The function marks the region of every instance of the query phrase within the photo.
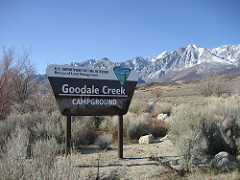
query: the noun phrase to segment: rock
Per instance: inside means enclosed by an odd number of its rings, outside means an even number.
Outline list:
[[[168,133],[166,136],[160,139],[160,141],[163,141],[169,139],[168,137]]]
[[[164,120],[169,116],[166,114],[161,113],[161,115],[160,113],[157,117],[157,120]]]
[[[236,158],[238,161],[239,163],[240,161],[240,156],[239,154]]]
[[[211,161],[210,163],[211,167],[214,167],[222,171],[228,171],[233,170],[239,167],[239,164],[236,158],[231,155],[227,152],[222,151],[215,155],[215,156]]]
[[[139,144],[149,144],[153,142],[154,142],[154,136],[151,134],[143,136],[142,135],[139,139]]]

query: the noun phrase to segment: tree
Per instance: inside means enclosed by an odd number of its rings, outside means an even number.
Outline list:
[[[226,89],[226,88],[220,81],[216,81],[215,87],[214,91],[215,89],[215,94],[217,97],[221,97]]]
[[[30,63],[29,54],[30,53],[26,51],[25,50],[23,55],[18,57],[18,63],[20,66],[18,70],[19,70],[17,77],[15,78],[14,89],[16,97],[16,102],[19,103],[24,103],[25,100],[33,93],[35,88],[33,87],[36,85],[33,80],[34,72],[34,68]]]
[[[28,96],[30,92],[30,81],[32,78],[33,72],[33,68],[30,64],[29,55],[30,54],[26,52],[28,51],[24,51],[23,55],[18,57],[17,61],[15,61],[15,56],[14,49],[12,48],[7,49],[3,45],[2,50],[3,54],[0,63],[0,120],[4,120],[10,112],[11,110],[12,105],[17,101],[19,102],[23,102]]]
[[[197,90],[201,95],[206,96],[204,97],[210,96],[214,93],[215,85],[215,78],[209,78],[211,77],[207,78],[206,78],[202,80],[197,88]]]
[[[197,90],[201,95],[206,96],[204,97],[210,96],[214,94],[218,97],[221,97],[226,90],[227,92],[227,89],[221,81],[222,80],[218,78],[216,73],[211,73],[213,74],[208,74],[200,81],[198,87],[197,85]]]
[[[1,120],[5,119],[6,115],[10,112],[10,107],[12,104],[14,100],[13,91],[15,78],[18,72],[16,71],[18,70],[13,67],[12,66],[14,58],[14,53],[13,49],[10,49],[6,50],[4,46],[3,49],[3,55],[2,59],[0,63],[0,120]]]

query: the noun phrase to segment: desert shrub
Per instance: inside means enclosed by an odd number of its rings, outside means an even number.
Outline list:
[[[37,85],[37,89],[34,95],[33,95],[27,99],[22,103],[15,103],[14,106],[15,111],[20,113],[21,114],[31,113],[36,112],[43,112],[43,111],[48,115],[49,115],[55,111],[59,110],[54,96],[52,93],[44,94],[42,94],[45,90],[43,86],[42,88],[41,85]],[[40,93],[41,95],[39,96]]]
[[[95,144],[102,150],[105,150],[106,149],[112,144],[113,140],[113,139],[112,135],[108,134],[101,134],[103,135],[99,135],[96,140]]]
[[[164,114],[168,114],[168,116],[170,116],[172,109],[172,104],[164,102],[160,102],[162,103],[157,103],[154,107],[153,112],[154,116],[158,116],[157,115],[162,113]]]
[[[234,93],[240,96],[240,83],[237,81],[234,86]]]
[[[66,117],[62,116],[59,111],[55,111],[50,114],[48,114],[44,111],[40,112],[32,112],[21,114],[16,112],[9,115],[6,121],[0,121],[0,142],[1,148],[3,147],[12,132],[14,132],[17,126],[22,128],[26,128],[29,132],[29,137],[28,156],[30,156],[32,146],[30,146],[39,140],[44,140],[48,139],[55,138],[58,145],[58,151],[61,152],[64,150],[65,136],[65,121]],[[105,119],[102,117],[72,117],[72,142],[76,149],[79,149],[80,145],[94,144],[96,139],[98,131],[103,131],[100,126]],[[107,123],[105,126],[106,130],[111,128],[111,124]]]
[[[99,131],[103,131],[107,133],[111,133],[111,131],[113,124],[113,119],[112,121],[113,117],[111,116],[104,116],[104,119],[102,120],[100,125],[99,126]]]
[[[150,133],[151,134],[155,137],[163,137],[167,134],[169,129],[169,125],[164,122],[166,121],[160,121],[155,118],[151,118],[150,120],[149,118],[148,125],[148,129]]]
[[[0,179],[21,179],[22,176],[23,178],[25,165],[27,155],[28,139],[29,132],[25,129],[22,129],[18,127],[14,133],[12,133],[10,137],[9,137],[5,147],[1,154],[0,163]]]
[[[64,142],[64,137],[65,137],[62,123],[64,123],[63,118],[58,112],[55,112],[48,116],[45,112],[36,112],[32,113],[21,114],[15,113],[11,113],[8,117],[6,121],[1,121],[0,124],[0,140],[1,146],[2,148],[10,136],[11,132],[12,134],[18,126],[23,129],[27,129],[29,133],[28,157],[30,155],[32,145],[33,144],[38,140],[40,140],[49,139],[53,137],[56,138],[57,142],[60,144]],[[60,149],[58,150],[61,150],[61,146]]]
[[[12,114],[10,115],[9,115],[6,121],[0,121],[0,139],[1,147],[5,147],[4,146],[10,137],[11,134],[15,132],[16,128],[19,127],[17,128],[30,129],[27,127],[32,127],[32,123],[31,122],[27,123],[26,124],[25,117],[28,115]],[[31,136],[31,132],[29,132],[29,139]]]
[[[57,143],[60,144],[64,143],[65,139],[65,117],[62,116],[59,111],[55,111],[48,116],[49,122],[48,133],[52,135],[51,136],[55,138]]]
[[[177,108],[179,110],[174,110],[171,118],[173,122],[171,125],[169,134],[171,140],[175,145],[178,150],[179,154],[183,156],[184,159],[187,166],[190,167],[204,157],[213,156],[221,151],[226,151],[234,155],[238,154],[240,149],[240,143],[239,139],[240,135],[240,128],[239,107],[237,103],[238,99],[237,97],[228,99],[224,99],[220,98],[218,101],[216,100],[203,107],[195,106],[191,104],[187,105],[182,105]]]
[[[240,139],[239,141],[240,133],[240,116],[239,110],[240,112],[239,100],[240,98],[237,96],[236,96],[226,99],[220,99],[218,103],[209,105],[209,109],[214,113],[214,120],[219,128],[221,132],[222,137],[224,140],[226,144],[226,151],[234,155],[238,154],[240,151]]]
[[[113,116],[111,121],[112,121],[111,125],[109,129],[110,134],[112,134],[114,142],[117,142],[118,140],[118,117],[117,116]],[[124,134],[122,135],[126,138],[125,132]],[[124,128],[123,126],[123,131],[125,131]],[[125,116],[122,118],[125,119]]]
[[[159,121],[155,118],[149,113],[143,113],[138,115],[130,112],[124,116],[123,119],[123,134],[125,138],[125,140],[138,140],[141,136],[149,134],[153,134],[156,138],[157,137],[165,136],[168,130],[168,126],[162,121]],[[117,136],[118,132],[117,133],[118,127],[118,117],[113,117],[113,120],[111,132],[115,141],[117,140]]]
[[[86,135],[85,140],[86,140],[88,144],[94,144],[95,141],[97,136],[97,128],[95,122],[94,117],[90,117],[92,116],[88,117],[84,117],[84,119],[86,122],[85,129],[86,127]]]
[[[125,140],[133,140],[137,139],[141,136],[147,134],[147,121],[144,121],[144,119],[140,117],[144,117],[133,113],[132,113],[127,113],[123,118],[123,135],[125,138]],[[118,117],[114,116],[116,117],[113,117],[113,124],[111,132],[112,132],[114,140],[117,141],[118,135]]]
[[[156,98],[160,98],[162,96],[163,92],[163,90],[159,88],[160,89],[156,89],[154,93],[156,94]]]
[[[15,128],[16,127],[16,123],[9,121],[0,121],[0,144],[1,150],[2,148],[5,144],[8,139]]]
[[[126,167],[122,166],[124,167],[119,167],[112,169],[108,170],[110,171],[105,171],[102,175],[101,173],[101,178],[108,180],[114,180],[112,179],[117,180],[125,179],[124,177],[126,174]]]
[[[99,126],[98,124],[96,128],[96,124],[95,118],[97,117],[86,116],[88,117],[72,117],[72,142],[73,142],[76,149],[77,149],[82,145],[94,144],[95,141],[97,136],[97,131],[100,125]]]
[[[128,113],[124,118],[124,122],[123,126],[124,130],[124,134],[127,138],[132,139],[138,139],[143,135],[149,134],[148,133],[147,125],[148,126],[147,120],[148,116],[148,115],[143,114],[139,115],[134,114],[130,113]]]
[[[199,83],[198,87],[196,87],[196,91],[200,93],[202,95],[206,97],[210,96],[214,93],[215,85],[215,78],[208,77],[204,79],[200,82]]]
[[[77,169],[76,161],[74,155],[69,155],[69,156],[60,162],[59,161],[54,164],[54,169],[52,171],[50,179],[55,179],[64,180],[68,179],[69,180],[74,180],[85,179],[81,176],[79,168]]]
[[[55,139],[52,138],[48,140],[39,140],[34,143],[32,150],[32,156],[28,163],[27,161],[26,173],[27,179],[35,179],[37,174],[37,179],[51,179],[52,173],[56,159],[57,149],[57,144]]]
[[[180,116],[176,117],[178,119],[173,122],[173,123],[170,128],[169,136],[171,141],[172,141],[175,146],[178,153],[180,155],[183,157],[183,161],[186,166],[187,170],[188,169],[194,165],[196,165],[201,162],[202,157],[207,149],[206,140],[204,136],[201,131],[201,114],[199,114],[199,112],[194,111],[190,111],[186,113],[184,113]]]
[[[90,119],[92,123],[95,130],[98,131],[99,129],[99,127],[101,123],[104,119],[104,117],[102,116],[92,116]]]
[[[69,156],[61,162],[58,161],[56,154],[58,151],[56,139],[52,138],[44,140],[39,140],[34,143],[32,148],[31,157],[27,158],[27,148],[29,141],[29,134],[28,130],[17,127],[15,132],[13,132],[9,138],[3,151],[1,151],[0,166],[0,180],[11,179],[34,179],[38,180],[45,179],[63,179],[61,180],[70,179],[72,180],[77,179],[81,179],[79,171],[76,171],[76,165],[74,159],[70,156]]]
[[[72,123],[72,134],[71,139],[73,144],[76,149],[79,149],[80,147],[80,145],[84,145],[89,143],[88,142],[86,139],[87,134],[87,130],[86,126],[87,122],[78,118],[78,119],[73,120]]]
[[[148,103],[144,101],[141,101],[133,99],[131,103],[129,108],[129,112],[137,114],[140,114],[147,111],[148,109]]]

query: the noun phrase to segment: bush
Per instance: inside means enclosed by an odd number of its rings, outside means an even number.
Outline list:
[[[71,156],[69,156],[61,162],[57,161],[56,154],[58,150],[56,141],[53,137],[48,140],[39,140],[34,143],[32,150],[31,157],[27,159],[27,153],[28,139],[29,133],[26,129],[22,129],[17,126],[16,132],[12,133],[5,147],[4,152],[2,152],[0,160],[0,180],[11,179],[34,179],[38,180],[45,179],[69,179],[73,180],[77,179],[81,179],[79,171],[76,171],[76,166],[75,162]]]
[[[214,122],[218,128],[220,132],[225,144],[224,149],[225,150],[230,153],[230,154],[235,155],[239,154],[240,150],[240,139],[239,141],[240,135],[240,112],[239,114],[240,109],[239,102],[240,99],[237,95],[236,97],[232,97],[227,99],[220,99],[218,103],[214,104],[211,104],[209,108],[214,114]],[[218,135],[216,132],[215,136]]]
[[[16,103],[14,106],[15,111],[16,111],[22,114],[38,112],[45,112],[47,115],[51,115],[54,111],[58,111],[58,107],[56,102],[54,94],[49,93],[47,94],[41,94],[46,91],[46,89],[40,85],[38,85],[36,90],[35,92],[36,94],[27,99],[22,103]],[[41,95],[39,96],[40,93]]]
[[[162,121],[159,121],[155,118],[149,113],[143,113],[138,115],[130,112],[124,116],[123,119],[123,134],[125,138],[125,140],[138,140],[141,136],[149,134],[153,134],[155,138],[156,137],[160,137],[165,136],[168,130],[168,126]],[[117,141],[118,129],[118,117],[113,117],[112,129],[110,131],[113,135],[114,140]]]
[[[40,140],[44,140],[54,138],[58,145],[58,152],[64,152],[65,134],[65,121],[66,117],[62,116],[58,110],[48,115],[45,111],[42,112],[32,112],[24,114],[15,113],[11,113],[8,117],[6,121],[0,121],[0,141],[1,149],[5,145],[7,141],[10,136],[15,130],[17,126],[24,128],[28,130],[29,134],[28,156],[31,156],[32,146],[36,141]],[[99,130],[102,130],[101,122],[103,122],[106,120],[102,117],[72,117],[72,142],[75,148],[79,149],[81,145],[93,144],[95,141]],[[111,123],[109,124],[107,123],[105,127],[106,130],[111,128]]]
[[[102,134],[104,135],[99,135],[96,140],[95,144],[102,150],[104,150],[108,148],[111,144],[113,141],[112,135],[108,134]]]
[[[24,176],[24,172],[27,154],[28,140],[28,136],[29,134],[27,130],[23,129],[22,129],[18,127],[15,132],[10,135],[12,136],[8,138],[8,142],[5,147],[3,153],[1,153],[0,164],[0,179],[20,179]]]
[[[172,114],[172,122],[170,129],[169,136],[171,140],[176,147],[180,155],[182,155],[188,168],[192,166],[192,164],[196,164],[205,157],[211,157],[221,151],[226,151],[233,155],[237,155],[240,151],[240,124],[239,111],[240,109],[238,103],[240,97],[234,97],[229,99],[219,99],[209,103],[208,105],[202,107],[196,106],[191,105],[193,104],[183,105],[179,106]]]
[[[55,112],[48,116],[45,112],[36,112],[32,113],[22,114],[13,113],[9,115],[6,121],[1,121],[0,124],[0,143],[2,148],[6,143],[11,134],[13,133],[18,126],[23,129],[27,129],[29,133],[29,134],[28,156],[30,156],[32,144],[33,144],[38,140],[43,140],[53,138],[55,138],[59,144],[65,143],[64,142],[64,136],[65,138],[63,126],[64,121],[63,120],[63,116],[57,112]],[[59,151],[61,150],[60,148]]]
[[[96,140],[97,136],[97,134],[103,130],[102,123],[103,121],[104,123],[106,119],[104,117],[98,116],[88,116],[86,117],[72,117],[72,141],[76,149],[77,149],[82,145],[94,144]],[[108,128],[107,125],[103,128]]]
[[[204,97],[210,96],[214,93],[215,85],[215,78],[208,77],[204,79],[198,84],[200,85],[196,88],[196,92],[197,90],[201,95],[206,96]]]
[[[157,103],[154,107],[153,112],[154,116],[158,116],[158,114],[162,114],[160,113],[167,114],[169,116],[170,116],[172,109],[172,105],[170,103],[160,102],[162,103]]]
[[[147,119],[150,117],[146,114],[137,115],[132,113],[128,113],[124,118],[123,129],[124,127],[124,135],[128,138],[132,140],[137,139],[138,139],[143,135],[145,135],[149,133],[147,128],[148,124]]]
[[[160,121],[155,118],[153,118],[149,120],[148,123],[148,127],[150,134],[151,134],[155,137],[163,137],[167,134],[169,129],[169,125],[164,122],[166,121]]]
[[[90,143],[88,142],[86,137],[87,135],[87,121],[83,119],[80,119],[79,117],[77,118],[73,118],[72,121],[72,132],[71,132],[72,134],[71,139],[75,149],[79,149],[80,147],[80,145],[85,145]]]
[[[144,112],[148,111],[148,103],[144,101],[140,101],[140,102],[136,100],[133,99],[131,103],[129,108],[129,112],[136,114],[142,114]]]
[[[199,112],[189,111],[191,112],[185,113],[183,112],[182,116],[178,116],[176,121],[171,125],[169,135],[170,140],[173,142],[179,155],[183,157],[183,161],[186,166],[187,170],[188,170],[194,165],[196,165],[201,162],[201,160],[203,156],[207,149],[207,144],[206,140],[201,131],[202,126],[201,122],[201,118]]]
[[[35,143],[32,149],[32,158],[29,162],[28,165],[29,165],[27,169],[26,168],[26,173],[28,176],[27,180],[28,179],[35,179],[37,174],[39,177],[37,178],[42,179],[51,179],[53,168],[54,170],[54,165],[56,161],[57,148],[57,144],[55,139],[52,138],[48,140],[40,140]]]

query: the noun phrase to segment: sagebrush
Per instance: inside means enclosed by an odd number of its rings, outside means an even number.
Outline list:
[[[178,150],[179,154],[182,155],[185,162],[188,167],[193,164],[197,164],[204,160],[212,157],[216,154],[221,151],[226,151],[233,155],[238,155],[240,148],[240,143],[239,139],[240,135],[240,123],[239,110],[240,112],[239,102],[240,98],[237,96],[225,99],[221,98],[210,98],[209,103],[203,106],[195,106],[191,104],[184,104],[175,109],[172,114],[172,122],[170,129],[169,136],[171,140],[175,145]]]

